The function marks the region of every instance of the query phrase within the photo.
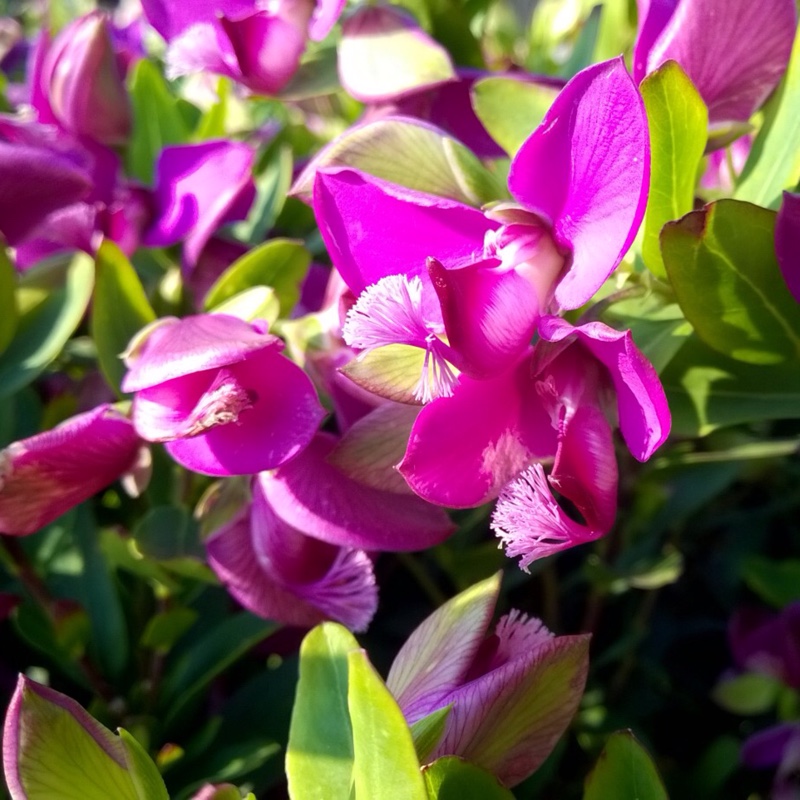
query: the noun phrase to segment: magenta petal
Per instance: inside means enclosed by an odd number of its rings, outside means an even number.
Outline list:
[[[249,12],[253,7],[253,0],[191,0],[191,2],[175,2],[175,0],[141,0],[142,9],[147,20],[165,40],[170,41],[187,28],[196,24],[215,20],[218,13],[228,16]]]
[[[473,377],[484,377],[496,374],[509,368],[529,345],[540,313],[538,299],[529,282],[515,270],[496,270],[497,261],[473,263],[458,269],[445,269],[435,258],[428,261],[429,274],[439,299],[449,344],[462,358],[455,366]]]
[[[556,244],[572,253],[572,263],[556,287],[554,298],[559,309],[574,309],[588,301],[622,259],[633,241],[644,213],[649,183],[650,158],[647,120],[642,100],[620,57],[585,69],[573,78],[557,97],[541,124],[523,144],[512,162],[509,178],[509,190],[518,201],[551,223]]]
[[[638,11],[637,15],[639,28],[634,48],[632,71],[634,79],[638,84],[643,80],[648,71],[647,61],[650,51],[674,12],[680,0],[637,0]]]
[[[800,302],[800,194],[784,192],[781,206],[777,216],[775,234],[775,249],[781,272],[790,291],[797,301]]]
[[[346,4],[346,0],[317,0],[316,5],[309,24],[308,32],[309,38],[315,41],[320,41],[326,37],[335,24]]]
[[[332,544],[369,550],[420,550],[439,543],[452,533],[452,524],[444,511],[417,498],[374,489],[349,479],[326,460],[336,444],[335,438],[328,434],[319,434],[303,452],[276,472],[260,476],[261,488],[276,514],[287,524]]]
[[[647,460],[669,435],[671,417],[665,394],[654,368],[635,346],[630,331],[619,332],[597,321],[573,328],[566,320],[552,316],[540,318],[539,333],[543,339],[553,342],[561,342],[573,335],[607,368],[617,394],[618,412],[620,429],[627,445],[634,457],[641,461]]]
[[[530,361],[525,357],[516,367],[494,378],[479,381],[462,376],[452,396],[435,399],[422,409],[413,427],[405,455],[398,468],[414,491],[431,502],[455,508],[476,506],[495,497],[502,487],[534,459],[554,456],[556,449],[556,433],[547,412],[538,400],[535,383],[530,374]]]
[[[11,535],[26,535],[36,531],[111,483],[132,467],[142,444],[129,419],[107,404],[72,418],[51,430],[12,444],[0,453],[0,532]]]
[[[254,195],[252,169],[254,161],[254,151],[250,146],[242,143],[220,140],[197,144],[170,146],[163,149],[157,161],[155,196],[157,211],[155,223],[145,235],[145,243],[150,246],[168,246],[185,239],[184,256],[190,266],[196,263],[203,248],[211,236],[222,223],[230,220],[230,211],[244,195]]]
[[[764,0],[756,4],[748,0],[680,0],[670,17],[654,9],[664,27],[657,39],[652,36],[653,28],[646,19],[645,41],[637,45],[637,63],[644,61],[646,48],[646,72],[651,72],[669,59],[677,61],[694,83],[709,108],[710,122],[747,121],[775,87],[785,71],[789,60],[797,24],[797,12],[794,0]]]
[[[314,185],[314,209],[322,236],[335,265],[352,291],[357,294],[383,277],[402,273],[410,276],[425,271],[427,257],[435,257],[445,265],[474,259],[482,253],[484,233],[498,226],[486,219],[480,211],[460,203],[398,186],[350,169],[318,171]]]

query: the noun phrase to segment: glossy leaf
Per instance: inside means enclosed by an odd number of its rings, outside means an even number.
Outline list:
[[[797,146],[797,131],[800,127],[800,34],[796,36],[787,73],[765,108],[765,119],[752,147],[734,196],[738,199],[773,209],[779,208],[783,189],[792,189],[800,180],[800,150]]]
[[[46,262],[29,270],[21,277],[17,294],[20,313],[18,328],[14,339],[0,358],[0,397],[12,394],[30,382],[58,356],[84,316],[90,300],[94,283],[94,269],[92,260],[88,255],[79,254],[70,261]]]
[[[119,728],[119,734],[123,751],[130,776],[140,800],[169,800],[165,784],[155,764],[137,740],[123,728]]]
[[[156,317],[135,270],[123,252],[111,240],[105,240],[99,249],[96,259],[96,283],[90,323],[92,336],[95,342],[100,368],[110,386],[121,396],[120,385],[127,368],[119,356],[127,347],[131,339],[140,329],[154,321]]]
[[[680,305],[699,338],[718,351],[732,358],[754,364],[772,364],[788,360],[794,362],[800,361],[800,306],[788,290],[780,272],[774,250],[775,213],[749,204],[731,200],[721,200],[665,226],[661,238],[665,264]]]
[[[294,800],[350,800],[353,775],[353,736],[348,708],[348,653],[358,648],[357,640],[342,626],[335,623],[323,623],[312,630],[303,641],[300,652],[300,670],[292,716],[286,760],[286,769],[290,797]]]
[[[667,794],[656,768],[650,756],[630,731],[618,731],[610,736],[605,747],[592,771],[586,779],[583,800],[663,800],[667,800]]]
[[[348,652],[348,690],[347,699],[352,727],[354,760],[353,773],[356,797],[372,800],[394,800],[401,797],[405,800],[429,800],[417,758],[411,733],[401,710],[362,649]]]
[[[472,101],[477,115],[489,133],[510,156],[514,155],[522,144],[541,122],[559,91],[555,88],[510,77],[490,77],[477,81],[472,89]]]
[[[438,759],[422,770],[430,800],[513,800],[514,795],[498,781],[496,777],[475,765],[454,756],[447,756]]]
[[[337,166],[348,166],[406,187],[457,200],[476,207],[508,195],[505,188],[464,145],[434,126],[404,117],[389,117],[352,128],[322,151],[300,175],[290,193],[308,202],[312,196],[314,176],[318,169]]]
[[[0,356],[12,340],[17,327],[19,315],[15,291],[17,282],[14,268],[4,249],[0,249]]]
[[[708,123],[708,114],[705,104],[691,81],[676,62],[670,60],[645,78],[640,87],[648,118],[651,146],[651,166],[650,189],[644,220],[643,260],[649,269],[659,277],[667,277],[660,247],[659,235],[664,224],[672,220],[676,220],[693,209],[697,173],[703,154]]]
[[[287,317],[300,298],[300,286],[308,270],[311,258],[308,252],[301,243],[285,239],[273,239],[247,253],[236,261],[222,274],[209,291],[205,299],[205,309],[210,310],[240,293],[255,286],[265,286],[273,288],[279,303],[281,316]]]

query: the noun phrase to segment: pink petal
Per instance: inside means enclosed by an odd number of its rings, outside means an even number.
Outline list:
[[[800,302],[800,194],[784,192],[781,206],[776,219],[775,240],[775,248],[779,266],[784,279],[790,291],[797,301]]]
[[[357,294],[384,277],[396,274],[416,275],[424,271],[427,257],[435,257],[445,265],[473,259],[482,252],[484,233],[497,226],[477,210],[457,202],[398,186],[347,168],[318,171],[314,185],[314,209],[321,232],[334,264],[351,290]]]
[[[253,0],[193,0],[183,3],[172,0],[142,0],[141,5],[146,19],[168,42],[187,28],[198,23],[214,21],[218,13],[229,16],[245,13],[253,9]]]
[[[315,8],[309,25],[308,34],[310,39],[314,41],[320,41],[324,39],[334,26],[345,6],[347,0],[317,0]]]
[[[452,533],[453,527],[445,512],[417,498],[374,489],[351,480],[325,460],[336,445],[335,437],[320,433],[303,452],[276,472],[260,476],[261,488],[276,514],[287,524],[332,544],[374,550],[419,550],[438,544]]]
[[[72,418],[51,430],[12,444],[0,453],[0,532],[11,535],[26,535],[36,531],[107,486],[133,467],[142,444],[130,421],[112,407],[104,405]]]
[[[436,399],[422,409],[413,427],[406,453],[398,468],[414,491],[431,502],[455,508],[476,506],[493,498],[507,482],[535,459],[554,456],[556,449],[556,434],[548,413],[539,401],[534,380],[530,374],[530,360],[524,357],[515,367],[494,378],[478,381],[462,375],[453,396]]]
[[[641,82],[648,73],[647,59],[650,51],[677,7],[679,0],[637,0],[638,11],[637,16],[639,28],[633,52],[633,66],[632,71],[634,79],[637,83]]]
[[[557,246],[572,252],[572,261],[568,270],[555,289],[555,303],[561,309],[574,309],[588,301],[619,263],[632,243],[644,214],[649,183],[649,135],[643,102],[620,57],[585,69],[573,78],[557,97],[541,124],[523,144],[512,162],[509,178],[509,190],[518,201],[551,223]]]
[[[641,461],[646,461],[666,439],[670,431],[671,417],[665,394],[655,370],[650,363],[635,346],[630,331],[619,332],[597,321],[573,328],[566,320],[553,316],[541,317],[539,325],[539,332],[544,341],[561,342],[574,335],[587,350],[607,368],[616,391],[620,429],[627,445],[634,457]]]

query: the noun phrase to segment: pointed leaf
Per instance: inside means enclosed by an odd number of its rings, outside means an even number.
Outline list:
[[[255,286],[266,286],[274,289],[280,305],[280,315],[287,318],[300,298],[300,286],[308,270],[311,256],[301,243],[285,239],[274,239],[246,253],[232,264],[213,285],[206,296],[204,303],[206,310],[211,310],[240,293]]]
[[[290,797],[294,800],[350,800],[353,775],[353,736],[348,708],[348,653],[358,648],[358,643],[346,628],[336,623],[323,623],[312,630],[303,641],[300,652],[300,669],[296,695],[292,715],[286,759],[286,769]]]
[[[401,710],[362,650],[348,652],[348,704],[352,725],[354,759],[353,770],[356,797],[372,800],[394,800],[399,797],[408,800],[429,800],[414,747],[412,736]]]
[[[477,115],[489,133],[510,156],[514,155],[521,145],[541,122],[559,91],[553,86],[534,83],[511,77],[489,77],[476,82],[472,90],[473,104]]]
[[[0,397],[10,395],[29,383],[57,357],[85,314],[92,292],[94,281],[93,261],[88,255],[81,253],[68,262],[46,262],[29,270],[21,277],[17,293],[20,315],[18,328],[14,339],[0,358]]]
[[[781,275],[774,249],[775,213],[749,204],[731,200],[721,200],[665,226],[661,236],[664,261],[682,309],[700,339],[723,354],[752,364],[772,364],[787,360],[800,361],[800,306],[789,291]]]
[[[15,291],[16,287],[16,276],[14,268],[6,253],[5,249],[0,249],[0,356],[12,340],[17,327],[19,313],[18,311]]]
[[[513,794],[501,784],[495,776],[475,765],[454,756],[446,756],[436,760],[433,764],[423,768],[423,773],[430,800],[513,800]]]
[[[651,757],[638,742],[630,731],[619,731],[611,735],[593,770],[586,779],[583,800],[653,800],[668,800],[666,792]]]
[[[291,194],[309,203],[313,193],[314,175],[323,167],[348,166],[409,188],[449,198],[476,206],[507,196],[506,190],[499,182],[464,145],[434,126],[404,117],[389,117],[352,128],[329,145],[302,172],[291,189]]]
[[[368,351],[341,367],[339,371],[362,388],[385,399],[416,406],[420,404],[414,394],[423,372],[426,352],[420,348],[402,344],[392,344]]]
[[[238,317],[243,320],[250,322],[260,319],[266,321],[271,329],[280,315],[280,305],[275,288],[264,286],[253,286],[231,297],[210,309],[213,313],[226,314]]]
[[[91,316],[90,328],[96,347],[101,370],[110,386],[121,396],[120,387],[126,368],[120,356],[125,350],[135,333],[155,320],[156,316],[145,293],[136,271],[122,251],[111,240],[105,240],[99,249],[96,258],[96,283]]]
[[[139,800],[169,800],[165,784],[157,767],[138,741],[125,728],[120,728],[119,733],[126,762],[131,779],[135,787]]]
[[[452,706],[448,705],[434,711],[416,722],[411,727],[411,731],[417,756],[421,763],[425,763],[443,736],[447,720]]]
[[[659,277],[666,278],[666,273],[660,248],[659,235],[665,223],[679,218],[693,209],[698,167],[703,156],[709,114],[702,99],[692,83],[676,62],[669,61],[645,78],[640,87],[648,117],[651,145],[651,168],[650,191],[645,214],[642,256],[649,269]]]

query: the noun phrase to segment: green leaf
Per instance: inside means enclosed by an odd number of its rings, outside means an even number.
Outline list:
[[[94,267],[92,258],[82,252],[67,263],[60,261],[44,263],[30,269],[21,277],[17,293],[20,313],[19,323],[15,337],[0,358],[0,397],[10,395],[29,383],[57,357],[85,314],[91,297],[94,281]]]
[[[553,87],[542,85],[511,77],[489,77],[476,82],[472,89],[472,102],[477,115],[489,133],[510,156],[514,156],[521,145],[541,122],[559,91]]]
[[[155,650],[163,654],[169,652],[176,642],[197,620],[198,613],[192,609],[184,607],[175,607],[156,614],[149,620],[141,637],[140,644],[144,647]]]
[[[402,344],[390,344],[361,354],[340,368],[340,372],[362,388],[381,397],[401,403],[420,405],[420,401],[416,399],[415,392],[423,373],[426,353],[420,348]],[[433,370],[432,363],[427,369]]]
[[[135,738],[123,728],[118,730],[130,777],[136,790],[139,800],[169,800],[166,787],[158,769],[153,761]]]
[[[353,736],[348,708],[348,653],[359,648],[357,641],[344,627],[335,623],[324,623],[311,630],[301,644],[299,676],[291,723],[286,759],[286,769],[290,797],[294,800],[350,800],[353,777]]]
[[[0,248],[0,354],[2,354],[12,340],[17,327],[19,315],[15,291],[17,282],[14,268],[6,253],[5,248]]]
[[[667,800],[667,794],[656,768],[650,756],[633,735],[631,731],[618,731],[610,736],[596,764],[586,780],[584,790],[583,800],[653,800]]]
[[[305,54],[299,68],[285,88],[281,91],[279,97],[284,100],[296,101],[333,93],[341,88],[338,77],[337,68],[337,50],[335,46],[323,46]]]
[[[446,756],[423,768],[423,775],[430,800],[513,800],[514,795],[498,781],[494,775],[460,758],[453,756]]]
[[[411,726],[411,732],[418,759],[422,764],[426,761],[441,739],[444,733],[447,719],[452,707],[452,703],[431,713],[420,719]]]
[[[142,800],[127,769],[122,741],[87,714],[83,708],[72,699],[26,679],[19,684],[16,697],[21,704],[15,708],[12,723],[17,740],[17,772],[25,800],[114,800]]]
[[[90,330],[95,343],[100,368],[110,386],[121,396],[120,385],[127,369],[120,357],[133,336],[142,328],[154,321],[156,317],[134,268],[119,247],[109,240],[105,240],[99,249],[96,258],[96,283],[91,315]]]
[[[708,123],[708,113],[705,104],[691,81],[676,62],[668,61],[645,78],[640,87],[648,118],[651,146],[651,166],[650,189],[645,215],[642,254],[646,266],[658,277],[665,278],[666,272],[660,246],[659,235],[664,224],[679,218],[693,209],[697,172],[703,155]]]
[[[348,690],[347,701],[351,719],[354,757],[353,772],[357,800],[394,800],[399,797],[408,800],[429,800],[417,758],[411,733],[401,710],[362,649],[348,652]]]
[[[273,239],[247,253],[236,261],[221,275],[208,292],[204,303],[206,310],[211,310],[240,293],[255,286],[266,286],[274,289],[279,303],[281,316],[287,317],[299,300],[301,284],[308,270],[311,258],[308,252],[301,243],[285,239]]]
[[[742,576],[749,588],[763,600],[779,609],[795,601],[800,599],[800,560],[794,559],[777,561],[758,556],[754,556],[745,562],[742,569]]]
[[[779,207],[783,190],[793,188],[800,179],[800,150],[797,146],[797,131],[800,127],[800,34],[797,34],[787,72],[778,88],[766,106],[764,123],[754,141],[734,195],[738,199],[775,209]]]
[[[750,204],[732,200],[720,200],[665,226],[661,238],[664,261],[680,305],[699,338],[718,351],[732,358],[754,364],[772,364],[787,360],[800,361],[800,306],[789,291],[780,272],[774,250],[775,213]]]
[[[592,5],[589,15],[583,22],[569,58],[559,70],[559,74],[565,78],[570,78],[593,63],[593,54],[597,46],[602,16],[605,10],[601,5]]]
[[[777,701],[782,685],[778,679],[762,673],[750,672],[720,681],[715,687],[712,693],[713,700],[724,709],[735,714],[746,716],[764,713],[773,707]]]
[[[309,164],[292,187],[291,194],[307,201],[311,199],[315,174],[321,167],[348,166],[412,189],[451,198],[477,207],[491,201],[507,197],[506,189],[463,144],[436,128],[411,120],[393,118],[379,120],[352,128],[329,145]]]
[[[271,329],[280,316],[280,305],[276,292],[272,287],[262,286],[254,286],[239,293],[224,301],[213,308],[214,312],[235,316],[247,322],[252,322],[258,319],[265,320]]]
[[[156,506],[148,511],[138,522],[133,530],[133,536],[140,552],[147,557],[159,561],[165,561],[187,557],[203,557],[204,553],[199,541],[198,526],[186,508],[174,506]]]
[[[167,83],[156,65],[146,59],[139,59],[129,74],[128,87],[132,105],[133,127],[126,162],[128,173],[148,185],[152,183],[155,161],[164,146],[188,142],[190,128],[182,112],[178,99],[172,95]]]
[[[217,100],[201,116],[193,136],[193,140],[200,141],[222,138],[227,135],[226,122],[229,112],[229,103],[231,95],[232,81],[225,77],[220,77],[217,82],[216,90]]]

